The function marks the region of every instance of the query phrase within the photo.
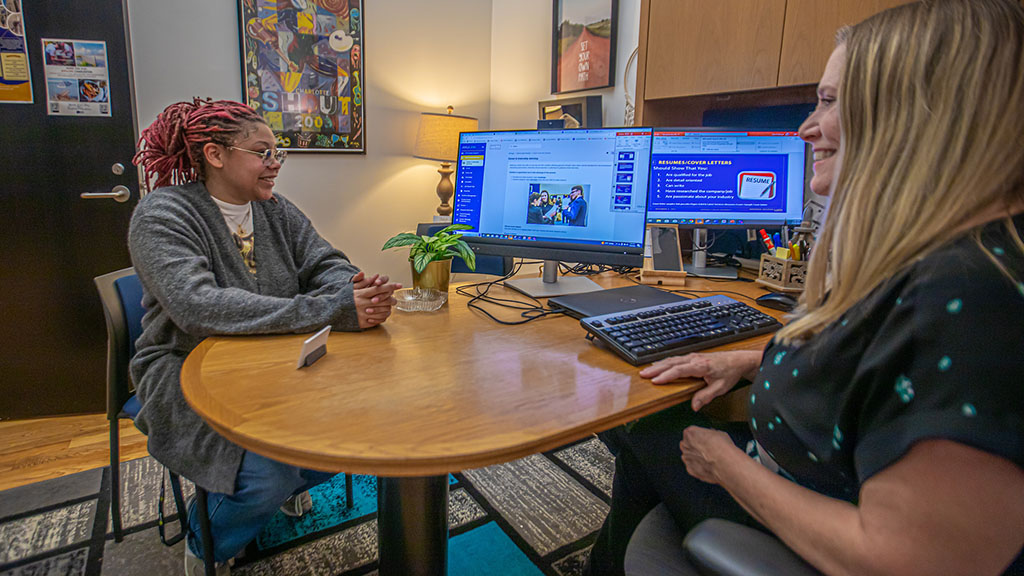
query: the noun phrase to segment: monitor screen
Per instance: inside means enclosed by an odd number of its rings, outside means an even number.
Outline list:
[[[804,197],[807,147],[795,131],[730,131],[719,129],[656,129],[653,134],[650,182],[646,222],[654,224],[663,223],[697,227],[743,227],[800,224]]]
[[[585,263],[639,266],[642,262],[652,128],[621,128],[476,132],[461,134],[454,201],[453,223],[472,226],[464,237],[477,253]]]

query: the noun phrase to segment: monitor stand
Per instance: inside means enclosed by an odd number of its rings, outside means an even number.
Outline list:
[[[684,264],[684,269],[689,276],[723,279],[731,279],[733,280],[738,278],[738,270],[730,267],[706,267],[706,248],[698,251],[697,247],[706,245],[706,230],[701,228],[695,228],[693,231],[693,237],[692,264]]]
[[[534,298],[545,298],[564,295],[584,293],[598,291],[603,289],[600,285],[588,278],[580,276],[558,277],[559,262],[554,260],[545,260],[543,266],[543,274],[541,278],[526,278],[505,280],[503,285]]]

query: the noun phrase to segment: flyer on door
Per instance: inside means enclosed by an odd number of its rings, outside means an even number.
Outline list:
[[[33,103],[33,98],[27,46],[25,38],[25,24],[23,18],[21,0],[4,0],[0,5],[0,103]]]
[[[48,116],[111,116],[109,93],[109,73],[106,43],[102,41],[55,39],[42,38]]]

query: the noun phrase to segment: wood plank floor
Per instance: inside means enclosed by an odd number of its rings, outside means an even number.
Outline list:
[[[104,466],[109,463],[109,426],[105,414],[95,414],[0,422],[0,491],[6,489]],[[146,437],[139,432],[129,420],[120,420],[120,459],[124,461],[146,456]]]

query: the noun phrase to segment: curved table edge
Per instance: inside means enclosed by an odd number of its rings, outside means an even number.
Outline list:
[[[694,392],[703,386],[702,381],[667,385],[680,387],[676,393],[659,397],[656,401],[621,412],[615,415],[527,442],[485,451],[460,454],[454,456],[405,459],[331,456],[298,448],[271,443],[239,432],[233,429],[241,420],[233,422],[214,419],[198,406],[197,400],[205,393],[197,384],[203,359],[217,342],[212,338],[206,338],[186,358],[181,371],[181,385],[183,394],[190,407],[220,435],[239,446],[275,460],[300,467],[318,470],[395,477],[417,477],[438,475],[497,464],[558,448],[584,438],[589,435],[629,422],[688,400]]]

